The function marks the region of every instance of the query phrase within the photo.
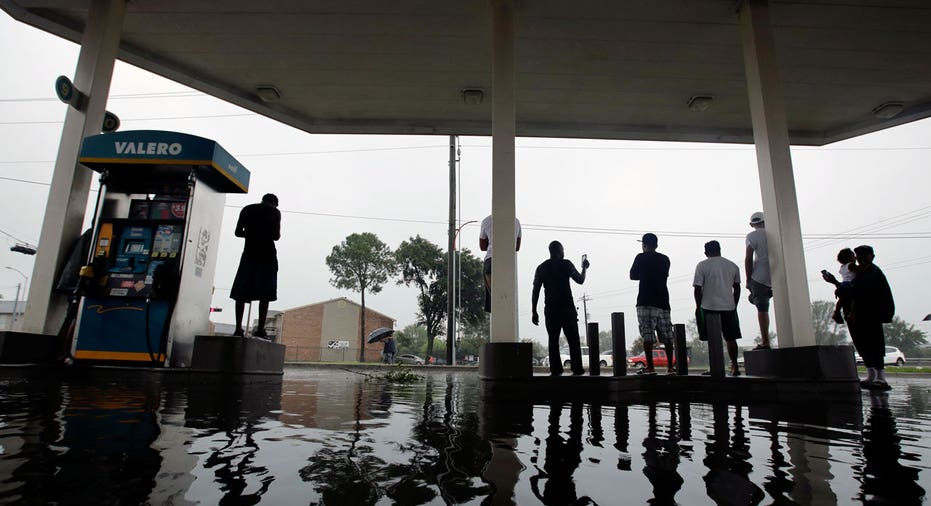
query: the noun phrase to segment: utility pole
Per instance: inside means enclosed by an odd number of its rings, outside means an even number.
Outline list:
[[[456,227],[456,136],[450,134],[449,139],[449,202],[448,229],[447,294],[447,332],[446,363],[455,366],[455,326],[456,322],[454,298],[456,284],[455,269],[456,251],[455,253]]]
[[[584,294],[581,298],[583,303],[583,312],[585,327],[587,330],[588,326],[589,314],[587,310],[587,301],[592,299],[590,299],[587,295],[588,294]]]

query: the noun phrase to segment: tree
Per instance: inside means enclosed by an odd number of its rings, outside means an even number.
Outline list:
[[[380,292],[384,284],[396,269],[394,257],[389,247],[378,239],[374,233],[351,234],[340,244],[333,247],[331,254],[326,257],[326,262],[333,275],[329,282],[336,287],[361,293],[360,337],[360,361],[365,362],[365,295],[367,290],[374,294]]]
[[[599,350],[601,354],[605,351],[613,349],[613,339],[612,334],[610,330],[600,330],[599,333]]]
[[[530,343],[532,346],[532,357],[536,358],[540,358],[548,356],[548,351],[546,346],[539,342],[533,339],[528,338],[520,339],[520,342],[525,343]]]
[[[631,343],[630,352],[631,356],[634,356],[644,352],[643,341],[643,337],[638,337]]]
[[[446,320],[447,310],[446,263],[443,250],[428,240],[418,235],[401,243],[394,254],[401,278],[397,283],[407,286],[414,285],[419,291],[417,321],[425,327],[427,334],[426,356],[434,356],[434,339],[445,333],[443,327]]]
[[[488,315],[484,310],[484,275],[483,271],[484,265],[482,260],[472,255],[470,250],[464,248],[459,255],[459,309],[459,321],[464,331],[468,329],[470,335],[483,335],[487,342],[488,330]]]
[[[425,327],[419,324],[409,324],[401,330],[394,333],[399,353],[412,353],[416,355],[422,355],[426,346],[427,338],[427,333]]]
[[[484,286],[483,261],[471,254],[470,250],[462,249],[459,255],[459,289],[457,295],[459,299],[458,309],[459,327],[461,339],[457,344],[457,357],[463,357],[469,355],[477,356],[483,343],[488,342],[489,336],[488,314],[484,310]]]
[[[699,336],[696,320],[693,318],[686,323],[686,335],[690,338],[688,342],[690,365],[697,366],[705,366],[709,364],[708,345],[707,341],[702,341]]]
[[[814,326],[815,342],[818,345],[837,345],[846,342],[847,338],[846,332],[832,319],[835,307],[835,302],[820,300],[812,302],[812,317]]]
[[[887,345],[899,348],[906,356],[918,354],[920,346],[927,343],[926,334],[924,331],[915,328],[913,324],[910,324],[896,316],[891,323],[884,325],[885,340]]]

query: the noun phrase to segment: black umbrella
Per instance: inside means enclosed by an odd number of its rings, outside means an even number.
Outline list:
[[[369,334],[367,342],[370,344],[381,340],[393,334],[395,330],[385,327],[381,327],[374,330]]]

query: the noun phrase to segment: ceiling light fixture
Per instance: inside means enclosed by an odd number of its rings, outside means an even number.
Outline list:
[[[707,95],[693,95],[688,101],[688,106],[689,110],[697,112],[702,112],[706,111],[712,107],[713,103],[713,96]]]
[[[874,108],[872,112],[877,118],[884,119],[891,119],[900,113],[904,108],[904,104],[901,102],[885,102]]]
[[[484,89],[477,87],[470,87],[468,88],[464,88],[460,90],[461,95],[464,103],[470,105],[477,105],[481,104],[484,98]]]
[[[282,97],[279,91],[275,86],[269,85],[257,85],[255,88],[257,96],[264,102],[273,102],[278,100]]]

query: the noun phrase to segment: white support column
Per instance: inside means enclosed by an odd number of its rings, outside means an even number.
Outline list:
[[[815,345],[805,261],[791,157],[785,106],[776,67],[772,28],[769,19],[767,0],[745,0],[740,3],[738,14],[744,53],[745,66],[761,189],[776,314],[776,326],[779,348]]]
[[[73,81],[76,88],[87,95],[89,99],[84,112],[68,107],[64,124],[36,256],[23,327],[24,331],[36,333],[56,333],[63,320],[67,302],[66,296],[55,293],[53,289],[74,243],[81,233],[92,175],[91,171],[77,163],[83,138],[100,133],[105,111],[126,5],[126,0],[92,0],[81,44],[81,48]]]
[[[491,301],[492,302],[490,342],[518,342],[516,274],[515,229],[515,184],[516,86],[515,61],[514,0],[493,0],[493,79],[492,102],[492,214],[494,218],[491,242],[494,246],[493,255]]]

